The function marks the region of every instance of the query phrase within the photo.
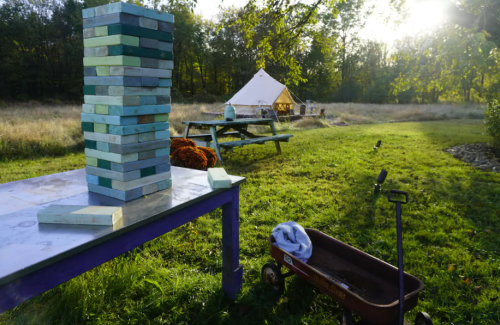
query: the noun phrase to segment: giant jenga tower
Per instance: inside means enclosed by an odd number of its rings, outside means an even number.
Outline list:
[[[85,141],[86,167],[88,187],[89,191],[127,201],[168,188],[172,185],[169,159],[170,147],[169,125],[171,76],[173,67],[172,43],[173,15],[125,3],[119,2],[83,10],[84,44],[84,103],[81,118]]]

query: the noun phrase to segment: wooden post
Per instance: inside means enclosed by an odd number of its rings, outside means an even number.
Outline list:
[[[184,138],[185,138],[187,139],[189,134],[190,124],[187,124],[185,130],[184,134]]]
[[[222,285],[223,289],[229,298],[234,301],[242,287],[242,279],[243,267],[239,263],[239,186],[231,188],[232,201],[222,206],[222,233],[223,255],[223,264]]]

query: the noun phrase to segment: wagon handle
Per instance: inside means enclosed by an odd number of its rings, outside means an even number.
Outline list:
[[[399,320],[398,325],[404,325],[404,279],[403,256],[402,235],[401,205],[409,202],[409,196],[407,192],[398,190],[390,190],[388,196],[388,201],[396,204],[397,238],[398,260],[399,286]],[[391,198],[391,194],[401,195],[405,195],[405,201],[402,201]]]

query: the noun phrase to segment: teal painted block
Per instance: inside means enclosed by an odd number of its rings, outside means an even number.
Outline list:
[[[133,15],[144,17],[164,22],[170,23],[174,23],[174,17],[172,14],[163,12],[134,5],[128,3],[120,2],[110,3],[108,6],[108,14],[118,13],[122,12],[123,13],[127,13]]]
[[[109,95],[112,96],[170,96],[170,88],[154,87],[156,88],[142,87],[135,87],[113,86],[109,86]]]
[[[110,148],[109,143],[105,142],[96,142],[96,148],[92,148],[97,150],[105,152],[109,152],[110,150]]]
[[[124,66],[122,67],[116,66],[112,66],[114,67],[110,67],[110,76],[120,76],[143,77],[148,77],[167,78],[171,78],[172,74],[171,70],[156,69],[136,67],[128,67]]]
[[[136,45],[127,45],[120,43],[123,45],[117,45],[109,46],[108,52],[110,56],[116,56],[120,55],[133,56],[166,60],[173,60],[173,53],[170,51],[162,51],[158,50],[139,47]],[[84,41],[90,40],[94,40],[92,39],[87,39]]]
[[[93,123],[83,122],[82,121],[81,126],[82,131],[94,132],[94,125]]]
[[[124,135],[135,134],[149,132],[160,131],[168,129],[168,123],[162,122],[158,123],[155,123],[135,125],[123,126],[119,126],[109,125],[109,134]]]
[[[157,114],[161,114],[170,113],[171,109],[171,105],[147,105],[143,106],[109,106],[109,115],[126,116],[148,115]],[[144,95],[141,100],[146,97]],[[152,97],[156,99],[156,97]]]
[[[84,140],[84,142],[85,148],[94,149],[98,148],[97,147],[97,142],[92,140]]]
[[[141,96],[141,105],[156,105],[156,96]]]
[[[96,95],[96,91],[95,86],[90,86],[87,85],[83,86],[83,91],[84,95]]]
[[[102,168],[107,170],[111,170],[111,162],[109,161],[98,159],[97,162],[97,167]]]
[[[102,105],[125,106],[136,106],[140,105],[141,101],[141,97],[137,96],[99,96],[85,95],[84,98],[85,104],[98,104]]]
[[[158,140],[162,139],[166,139],[170,138],[170,135],[169,130],[165,130],[167,131],[159,131],[155,132],[155,139]]]
[[[171,87],[172,85],[172,80],[170,79],[160,79],[159,83],[159,87]]]
[[[92,8],[83,9],[82,11],[82,18],[91,18],[95,17],[95,8],[94,7]]]
[[[158,64],[158,68],[161,69],[173,70],[174,66],[174,65],[173,61],[169,60],[159,60]]]
[[[90,149],[85,149],[85,154],[86,156],[104,160],[117,163],[124,163],[138,160],[138,155],[137,153],[121,155],[122,154],[117,154],[108,152],[104,152],[96,150]]]
[[[156,168],[157,167],[154,166],[150,167],[144,168],[140,170],[141,176],[141,178],[156,174]]]
[[[172,181],[171,179],[167,179],[157,183],[159,191],[167,189],[171,187],[172,185]]]
[[[88,122],[105,124],[116,125],[135,125],[138,121],[137,117],[129,116],[131,117],[123,117],[119,116],[107,115],[93,114],[81,113],[81,118],[82,122]],[[162,121],[157,121],[160,122]]]
[[[156,174],[160,174],[165,172],[169,172],[171,169],[170,163],[165,163],[167,164],[162,164],[155,166],[156,170]]]
[[[107,178],[99,177],[98,178],[98,185],[101,186],[108,188],[112,188],[112,180]]]
[[[173,36],[171,32],[162,32],[133,26],[129,24],[115,24],[111,25],[108,25],[108,35],[116,35],[121,34],[139,37],[148,38],[171,43],[173,40]]]
[[[155,156],[158,157],[165,156],[169,156],[170,154],[170,148],[163,148],[161,149],[157,149],[155,152]]]

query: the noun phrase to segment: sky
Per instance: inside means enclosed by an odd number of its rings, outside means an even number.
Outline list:
[[[365,26],[360,32],[360,37],[384,42],[391,46],[395,40],[401,39],[407,36],[413,36],[419,33],[428,31],[439,27],[439,23],[445,18],[445,9],[440,1],[432,0],[407,0],[407,4],[409,11],[407,19],[402,23],[397,25],[389,19],[394,16],[389,0],[366,0],[366,6],[373,7],[373,12],[370,16]],[[245,5],[246,0],[199,0],[194,12],[201,15],[207,19],[213,18],[219,11],[219,6],[227,7],[232,6],[241,7]]]

